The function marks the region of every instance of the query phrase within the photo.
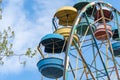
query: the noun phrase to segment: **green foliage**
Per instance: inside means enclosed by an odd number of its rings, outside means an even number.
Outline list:
[[[11,57],[14,56],[19,57],[17,58],[22,57],[26,57],[24,56],[32,58],[34,56],[35,56],[37,51],[36,50],[32,51],[31,48],[28,48],[25,54],[15,54],[13,50],[12,49],[13,45],[12,42],[15,36],[14,30],[13,32],[11,29],[11,27],[7,27],[9,28],[0,32],[0,65],[3,65],[4,63],[3,58],[7,57]],[[25,65],[26,63],[26,61],[21,62],[20,59],[19,60],[20,64],[21,64]]]
[[[36,50],[32,51],[31,48],[27,48],[29,49],[27,50],[25,55],[32,58],[32,57],[36,55],[37,51]]]
[[[4,63],[4,61],[2,61],[4,57],[8,57],[13,55],[14,53],[12,49],[13,44],[12,43],[11,39],[15,38],[14,37],[14,33],[13,35],[14,31],[11,31],[11,29],[9,26],[8,29],[4,30],[0,32],[0,64],[3,65]]]

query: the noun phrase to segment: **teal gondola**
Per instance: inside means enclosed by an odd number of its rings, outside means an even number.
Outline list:
[[[44,51],[48,53],[62,53],[60,52],[65,51],[65,47],[66,43],[65,45],[65,40],[63,36],[59,34],[54,34],[56,33],[52,34],[48,34],[42,38],[40,43],[44,46],[45,46],[45,47]]]
[[[77,34],[82,35],[84,35],[87,30],[88,26],[89,28],[87,34],[88,35],[92,34],[91,33],[90,27],[89,27],[87,22],[85,18],[83,17],[80,22],[77,26]],[[88,17],[89,22],[90,24],[95,20],[93,20]],[[95,26],[94,25],[90,26],[92,27],[93,31],[95,31]]]
[[[63,72],[64,68],[63,64],[63,60],[59,58],[51,57],[49,58],[45,58],[41,60],[37,63],[37,66],[42,75],[48,78],[55,79],[59,78],[63,76]]]
[[[112,46],[114,52],[114,56],[120,56],[120,42],[115,42],[117,43],[113,43]]]
[[[79,11],[83,9],[83,7],[84,7],[92,1],[82,1],[80,2],[79,2],[72,7],[74,7]],[[87,16],[92,16],[90,15],[94,16],[95,12],[96,14],[97,8],[94,6],[90,6],[92,7],[88,8],[86,12]]]

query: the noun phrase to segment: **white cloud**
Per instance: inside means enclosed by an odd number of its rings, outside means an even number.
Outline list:
[[[41,1],[37,0],[36,1],[33,6],[33,7],[35,11],[33,16],[36,18],[32,20],[33,19],[27,18],[30,15],[26,15],[27,11],[25,11],[24,6],[24,0],[5,0],[3,2],[5,1],[5,4],[3,10],[3,15],[2,13],[3,18],[0,24],[2,27],[2,29],[6,28],[10,25],[15,32],[15,37],[13,43],[13,48],[15,52],[15,54],[23,54],[28,47],[30,47],[34,49],[38,44],[41,38],[47,34],[52,32],[52,18],[56,10],[63,5],[66,5],[66,3],[61,3],[55,0],[56,5],[51,4],[51,0],[46,1],[42,0]],[[6,60],[7,59],[3,59],[5,60],[5,64],[0,68],[1,72],[3,72],[7,74],[12,72],[14,73],[19,72],[23,69],[21,65],[20,65],[18,61],[18,57],[12,57],[15,59],[9,58]],[[38,60],[38,56],[34,57],[36,58],[30,59],[26,58],[27,62],[28,60],[27,69],[31,69],[32,66],[34,71],[34,68],[36,71],[36,64],[39,59]],[[8,65],[12,65],[14,62],[14,66],[12,67]],[[67,2],[69,1],[64,1]],[[5,69],[7,68],[8,70]],[[34,63],[31,63],[32,62]]]
[[[13,43],[14,47],[13,45],[13,48],[15,52],[15,54],[21,54],[25,53],[25,49],[27,49],[29,47],[33,48],[36,47],[37,44],[35,44],[39,42],[34,42],[38,36],[36,37],[37,34],[35,33],[39,33],[38,30],[34,29],[38,27],[35,25],[37,24],[33,23],[27,19],[26,18],[25,12],[23,10],[23,6],[24,0],[7,0],[6,3],[5,7],[4,5],[2,16],[3,18],[0,24],[1,25],[1,29],[8,28],[6,27],[11,26],[12,28],[15,32],[15,37]],[[13,72],[20,72],[22,70],[22,66],[20,64],[18,60],[18,57],[11,57],[13,58],[4,59],[5,63],[2,67],[1,65],[0,71],[3,73],[7,73],[6,74]],[[31,67],[33,65],[32,63]],[[35,30],[37,31],[34,31]],[[14,66],[11,66],[12,65]]]

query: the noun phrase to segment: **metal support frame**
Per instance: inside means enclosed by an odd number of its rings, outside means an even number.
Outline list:
[[[75,21],[74,24],[74,25],[71,30],[70,36],[69,36],[67,45],[66,49],[65,56],[64,69],[63,80],[67,80],[67,65],[68,59],[68,55],[70,51],[70,47],[73,39],[73,35],[77,26],[78,22],[80,21],[82,16],[83,16],[84,13],[87,9],[88,8],[99,3],[102,4],[104,4],[109,7],[115,10],[117,10],[110,5],[106,3],[95,1],[96,2],[92,2],[86,5],[81,11],[82,12],[79,12],[78,16],[77,16]],[[97,48],[99,52],[99,56],[100,56],[102,62],[105,69],[105,71],[109,80],[110,80],[110,78],[107,71],[106,67],[103,60],[98,47],[96,41],[96,40],[94,40]],[[120,14],[120,13],[118,10],[117,12]],[[94,36],[92,37],[95,39]],[[115,68],[116,70],[118,69],[116,68]],[[114,56],[113,59],[114,61]],[[88,21],[88,23],[89,23],[89,22]],[[113,56],[113,55],[112,54],[112,56]],[[115,65],[115,62],[114,63]],[[92,76],[92,75],[91,74],[91,76]],[[94,77],[94,76],[93,75],[93,77]],[[118,79],[119,79],[119,78],[118,77]]]
[[[102,13],[102,20],[106,30],[107,37],[109,46],[110,46],[110,49],[113,61],[115,67],[117,78],[119,80],[120,78],[119,79],[119,75],[115,61],[114,54],[111,43],[109,39],[108,31],[107,30],[106,23],[104,17],[104,13],[103,13],[101,4],[99,4],[101,15]]]

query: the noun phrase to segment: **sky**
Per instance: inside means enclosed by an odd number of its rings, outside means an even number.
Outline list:
[[[11,26],[12,30],[16,31],[15,32],[15,37],[13,41],[13,49],[16,54],[21,54],[25,53],[26,49],[30,47],[31,48],[34,50],[38,44],[41,38],[47,34],[52,33],[52,18],[57,10],[59,8],[63,6],[72,6],[77,2],[80,0],[3,0],[2,3],[2,20],[0,20],[0,26],[1,30],[4,29],[5,29],[9,26]],[[41,75],[39,71],[38,70],[36,65],[39,60],[40,57],[39,52],[38,54],[31,59],[31,58],[24,59],[28,61],[27,62],[26,66],[21,65],[19,62],[19,61],[18,57],[14,56],[11,58],[5,59],[5,64],[2,66],[0,66],[0,80],[36,80],[40,80]],[[120,10],[120,6],[119,0],[113,1],[115,0],[105,0],[108,2],[113,5],[113,6],[119,10]]]

